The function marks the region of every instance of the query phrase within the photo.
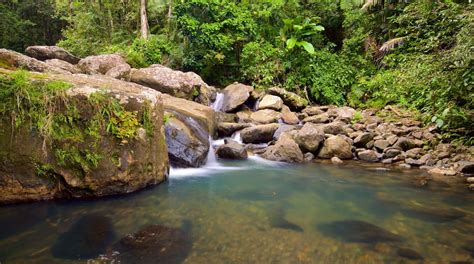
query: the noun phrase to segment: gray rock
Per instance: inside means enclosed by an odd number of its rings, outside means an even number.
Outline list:
[[[335,135],[344,134],[346,133],[344,128],[345,124],[341,122],[337,121],[330,123],[322,125],[324,133],[329,134]]]
[[[411,165],[404,163],[400,164],[397,166],[401,169],[411,169]]]
[[[332,157],[331,160],[332,163],[335,164],[342,164],[343,162],[340,158],[336,157]]]
[[[400,149],[392,147],[385,149],[383,155],[384,158],[393,158],[402,153]]]
[[[377,162],[379,160],[375,151],[371,150],[366,150],[357,153],[359,159],[364,161],[371,162]]]
[[[242,130],[241,133],[242,141],[245,143],[250,143],[254,144],[265,143],[269,142],[273,140],[273,136],[275,132],[279,127],[281,125],[277,124],[269,124],[265,125],[258,125],[253,127],[249,127]]]
[[[397,147],[405,151],[406,151],[413,148],[417,147],[415,142],[412,140],[405,137],[400,137],[394,145],[394,147]]]
[[[325,137],[324,133],[321,128],[320,126],[310,123],[306,123],[298,132],[295,137],[296,142],[297,142],[301,149],[307,151],[315,153],[318,149],[321,143],[324,141]]]
[[[205,138],[192,129],[200,129],[198,128],[191,128],[179,119],[172,117],[166,122],[165,127],[166,142],[168,147],[168,154],[171,164],[176,167],[199,167],[205,163],[210,145],[208,138]]]
[[[318,106],[309,106],[302,110],[302,113],[304,113],[308,115],[309,116],[319,115],[325,112]]]
[[[304,154],[304,161],[309,162],[315,159],[315,157],[313,153],[309,152],[308,152]]]
[[[378,150],[382,151],[386,149],[386,148],[390,146],[390,144],[387,140],[381,139],[380,140],[376,140],[374,143],[374,145]]]
[[[277,111],[281,110],[281,109],[283,105],[283,101],[280,97],[272,95],[265,95],[262,99],[258,104],[257,110],[268,109],[276,110]]]
[[[352,154],[352,146],[346,138],[342,136],[331,136],[325,140],[323,146],[319,152],[318,157],[321,158],[325,159],[329,159],[333,157],[337,157],[341,159],[351,159],[353,155]]]
[[[308,117],[303,120],[303,122],[308,123],[327,123],[329,120],[329,115],[326,113],[322,113],[322,114],[311,116]]]
[[[74,65],[65,61],[57,59],[50,59],[45,61],[46,64],[54,68],[58,68],[71,73],[74,74],[80,73],[80,70]]]
[[[80,60],[77,66],[83,73],[88,74],[99,74],[104,75],[110,70],[118,66],[123,64],[127,64],[125,60],[121,56],[117,54],[110,54],[108,55],[103,55],[89,56],[85,58]]]
[[[243,160],[248,158],[248,155],[246,150],[244,146],[232,140],[225,140],[225,144],[220,146],[216,149],[216,154],[218,158],[224,159],[239,160]]]
[[[122,80],[127,81],[131,80],[130,79],[131,69],[130,65],[126,64],[120,64],[112,68],[104,74],[113,78]]]
[[[300,121],[297,115],[293,112],[285,105],[282,106],[281,114],[281,118],[284,124],[294,125],[299,124]]]
[[[300,163],[304,160],[304,156],[300,149],[298,145],[288,133],[283,133],[274,145],[268,147],[266,151],[262,155],[263,158],[270,160],[284,162]]]
[[[423,150],[424,149],[418,148],[415,148],[407,150],[405,154],[407,158],[416,158],[420,156],[422,154]]]
[[[297,127],[292,125],[281,125],[275,132],[273,136],[274,140],[278,140],[279,137],[285,132],[287,132],[292,131],[297,129]]]
[[[251,114],[250,117],[253,123],[258,124],[265,124],[274,123],[278,122],[279,119],[281,114],[280,113],[270,109],[263,109],[265,110],[260,110]]]
[[[459,163],[458,161],[459,167],[459,171],[466,174],[473,174],[474,172],[474,162],[470,161],[460,161]]]
[[[364,147],[374,138],[375,134],[370,132],[366,132],[361,134],[354,139],[354,145],[357,147]]]
[[[393,160],[392,158],[386,158],[388,159],[383,159],[382,162],[384,164],[390,164],[394,161]]]
[[[195,100],[205,105],[210,105],[212,94],[211,88],[204,82],[200,76],[192,72],[184,72],[173,70],[167,67],[158,64],[154,64],[146,68],[136,70],[132,70],[130,81],[136,83],[143,85],[164,93],[180,98],[186,99],[191,101]],[[224,103],[225,105],[227,96],[224,97]],[[222,111],[226,112],[224,106]],[[226,95],[226,90],[223,91]]]
[[[221,122],[217,124],[217,132],[219,137],[227,137],[232,136],[235,132],[251,126],[250,124],[246,123],[233,123]]]
[[[296,111],[302,110],[304,108],[308,105],[308,101],[294,93],[288,91],[284,89],[276,87],[273,87],[268,90],[269,94],[278,96],[283,100],[284,104],[288,106],[291,110]]]
[[[77,57],[65,50],[56,46],[31,46],[26,48],[25,53],[29,56],[39,60],[44,61],[52,59],[56,59],[67,62],[74,65],[78,63],[81,59]]]

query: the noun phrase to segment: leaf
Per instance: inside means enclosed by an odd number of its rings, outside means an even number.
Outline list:
[[[437,119],[436,122],[437,127],[440,128],[444,125],[444,121],[441,119]]]
[[[303,26],[299,25],[294,25],[293,27],[296,31],[300,31],[299,30],[303,29]]]
[[[434,115],[431,120],[431,122],[435,122],[437,119],[436,115],[435,117]]]
[[[299,43],[301,44],[300,45],[310,54],[314,54],[315,50],[314,51],[314,47],[311,43],[304,41]]]
[[[293,37],[289,39],[288,39],[286,43],[288,49],[293,49],[297,42],[297,39]]]
[[[326,29],[322,26],[318,25],[319,26],[315,26],[314,29],[316,31],[323,31]]]

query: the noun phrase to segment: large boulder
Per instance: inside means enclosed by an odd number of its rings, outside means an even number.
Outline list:
[[[67,62],[71,64],[77,64],[80,60],[80,58],[78,58],[62,48],[55,46],[31,46],[26,48],[25,53],[29,56],[39,60],[44,61],[52,59],[56,59]]]
[[[13,70],[21,68],[31,71],[40,72],[63,73],[67,73],[68,72],[59,68],[49,65],[42,61],[29,57],[17,52],[5,49],[0,49],[0,68],[4,68],[6,69]]]
[[[248,158],[247,150],[246,150],[244,146],[240,144],[233,140],[227,140],[226,138],[224,145],[219,146],[216,150],[216,155],[217,157],[222,159],[239,160],[243,160]]]
[[[325,140],[323,146],[318,154],[318,158],[329,159],[333,157],[337,157],[341,159],[351,159],[353,155],[352,154],[352,145],[349,139],[343,136],[331,136]]]
[[[357,155],[359,159],[364,161],[371,162],[376,162],[379,160],[376,152],[372,150],[365,150],[358,152]]]
[[[328,134],[337,135],[342,134],[346,134],[345,128],[344,130],[345,125],[344,123],[339,121],[335,121],[327,124],[325,124],[322,126],[324,133]]]
[[[265,125],[259,125],[251,127],[246,128],[241,131],[241,137],[243,142],[246,143],[256,144],[269,142],[273,140],[273,136],[275,132],[279,127],[279,124],[267,124]]]
[[[231,112],[236,110],[243,104],[248,100],[251,94],[254,90],[252,86],[250,86],[238,83],[233,83],[225,88],[223,91],[224,95],[223,105],[221,110],[224,112]]]
[[[298,163],[303,162],[304,156],[298,145],[289,133],[283,133],[274,145],[268,147],[264,153],[261,156],[266,159],[275,161],[286,162]]]
[[[177,118],[173,117],[168,119],[165,125],[166,142],[168,147],[168,153],[171,165],[175,167],[199,167],[206,162],[208,153],[210,148],[210,144],[209,139],[204,136],[200,135],[199,127],[193,127],[188,125],[184,122]]]
[[[185,123],[193,122],[198,124],[190,124],[191,126],[195,126],[200,125],[205,132],[210,135],[213,135],[215,130],[215,113],[213,109],[207,106],[194,102],[180,98],[174,97],[166,94],[162,94],[163,102],[164,107],[166,112],[183,116],[183,121],[187,121]]]
[[[251,121],[252,119],[252,123],[259,124],[266,124],[279,122],[278,121],[281,115],[280,113],[270,109],[263,109],[265,110],[260,110],[256,112],[253,112],[250,116]]]
[[[145,87],[102,76],[48,74],[46,78],[42,76],[33,83],[55,81],[57,89],[64,89],[65,95],[54,96],[52,93],[47,99],[41,98],[40,102],[48,105],[44,112],[36,112],[38,120],[30,120],[34,115],[23,116],[23,122],[13,129],[10,113],[3,114],[0,119],[0,150],[0,203],[22,202],[57,198],[88,197],[97,197],[131,192],[166,180],[168,173],[168,160],[163,130],[163,105],[161,93]],[[61,107],[65,96],[69,107]],[[38,89],[30,82],[28,89]],[[69,116],[67,121],[60,116]],[[61,84],[56,81],[67,82]]]
[[[310,123],[306,123],[298,132],[295,137],[296,142],[297,142],[301,149],[311,152],[315,153],[318,149],[321,143],[324,141],[325,137],[324,131],[322,130],[320,126]]]
[[[92,75],[95,74],[108,75],[107,73],[114,68],[124,64],[127,64],[123,57],[117,54],[110,54],[106,55],[89,56],[85,58],[80,60],[77,66],[83,73]]]
[[[281,109],[283,105],[283,101],[280,97],[272,95],[265,95],[259,103],[257,108],[258,110],[265,109],[270,109],[278,111],[281,110]]]
[[[299,111],[305,108],[309,103],[307,100],[301,97],[294,93],[287,91],[284,89],[276,87],[273,87],[268,90],[268,94],[274,95],[279,97],[283,100],[284,104],[288,106],[294,111]]]
[[[196,101],[205,105],[209,105],[212,97],[211,88],[204,82],[200,76],[193,72],[185,72],[173,70],[167,67],[157,64],[145,68],[132,70],[131,77],[131,81],[154,89],[167,94],[177,97],[189,100]]]

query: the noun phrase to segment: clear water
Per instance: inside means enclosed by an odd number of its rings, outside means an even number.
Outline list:
[[[472,246],[474,235],[473,209],[474,203],[473,194],[465,191],[463,187],[431,182],[427,186],[419,187],[419,183],[426,175],[416,170],[408,172],[379,170],[374,167],[363,167],[348,163],[343,167],[326,164],[288,165],[264,161],[254,157],[248,161],[219,163],[201,169],[187,170],[173,170],[171,179],[166,183],[134,194],[94,200],[48,202],[0,207],[0,263],[86,263],[88,260],[68,260],[52,256],[52,247],[60,236],[67,231],[84,215],[100,215],[108,218],[116,235],[115,241],[148,225],[157,224],[172,227],[180,227],[184,221],[190,221],[192,228],[187,232],[192,241],[191,252],[182,252],[185,263],[418,263],[397,254],[399,248],[409,248],[422,255],[425,263],[448,263],[452,261],[472,261]],[[343,233],[335,234],[324,232],[322,225],[345,220],[365,221],[404,239],[399,242],[356,242],[345,239],[348,232],[358,234],[359,230],[351,230],[350,224],[343,227]],[[448,214],[454,210],[463,217],[444,218],[444,214]],[[103,257],[101,261],[96,259],[88,263],[107,263],[109,258]]]

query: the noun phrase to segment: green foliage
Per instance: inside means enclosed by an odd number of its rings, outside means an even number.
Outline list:
[[[315,51],[314,46],[307,40],[316,35],[320,32],[324,30],[324,27],[313,22],[313,21],[318,19],[312,19],[299,17],[295,19],[283,19],[284,25],[280,32],[280,35],[285,43],[288,50],[291,50],[295,47],[299,47],[304,49],[308,53],[312,55]]]
[[[175,8],[175,11],[178,27],[185,40],[186,45],[184,52],[183,64],[186,69],[192,69],[203,75],[204,78],[218,80],[224,77],[234,75],[238,69],[238,65],[240,61],[240,55],[245,43],[253,39],[256,35],[257,26],[250,11],[234,1],[210,0],[191,0],[179,2]]]
[[[314,101],[321,104],[331,104],[342,105],[345,101],[345,97],[351,86],[355,81],[355,70],[347,61],[344,57],[327,51],[317,51],[314,55],[308,58],[307,62],[300,65],[291,65],[291,69],[286,78],[285,87],[297,87],[300,89],[306,89],[311,95]]]
[[[241,68],[243,80],[250,82],[255,86],[260,87],[268,87],[277,84],[279,80],[284,74],[284,70],[281,58],[283,51],[273,46],[272,44],[262,40],[258,42],[249,42],[244,46],[241,57]]]
[[[22,53],[27,46],[34,45],[54,45],[59,38],[61,30],[64,25],[64,20],[56,16],[54,0],[30,0],[14,1],[10,0],[8,1],[0,1],[0,47],[12,49]]]

